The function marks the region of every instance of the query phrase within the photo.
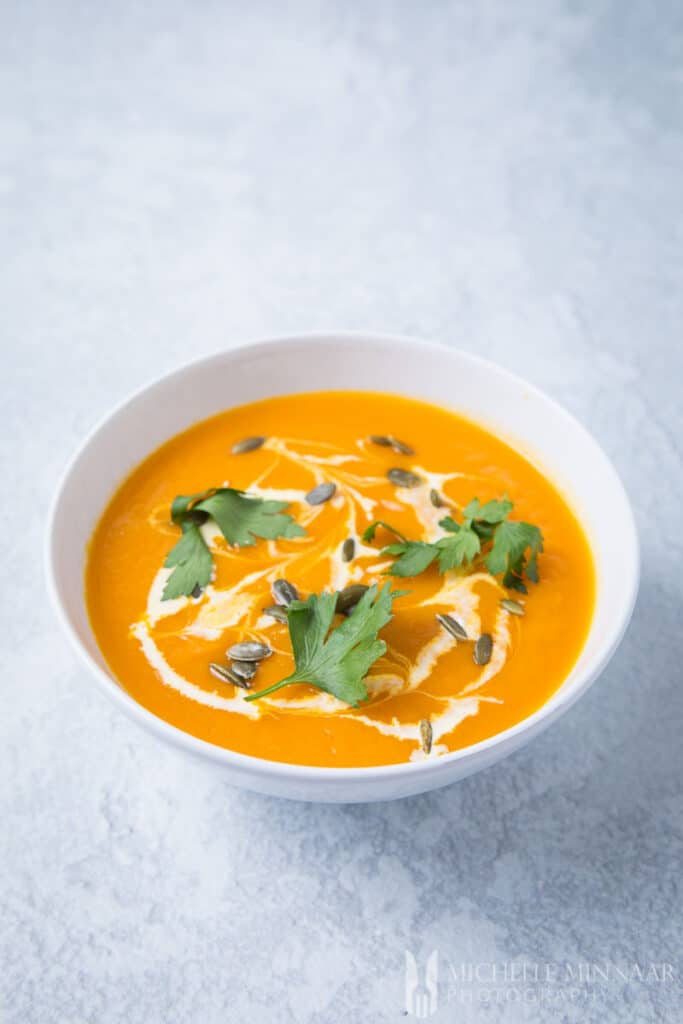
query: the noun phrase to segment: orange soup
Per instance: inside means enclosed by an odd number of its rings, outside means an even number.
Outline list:
[[[450,411],[394,395],[359,392],[326,392],[273,398],[229,410],[195,425],[151,454],[115,492],[91,540],[86,575],[87,602],[95,635],[114,676],[140,704],[178,728],[219,746],[265,759],[317,766],[371,766],[433,758],[477,742],[514,725],[542,706],[567,677],[585,641],[593,610],[595,575],[587,540],[571,508],[542,472],[500,438]]]

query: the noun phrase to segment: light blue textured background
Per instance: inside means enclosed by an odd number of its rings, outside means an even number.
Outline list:
[[[683,286],[683,7],[644,0],[451,3],[24,3],[14,0],[0,14],[0,336],[2,340],[3,584],[0,816],[2,1020],[17,1024],[221,1024],[242,1020],[339,1024],[402,1020],[404,950],[440,950],[442,993],[437,1022],[680,1021],[683,688],[681,411]],[[636,504],[645,569],[635,619],[622,648],[599,683],[562,721],[517,756],[448,790],[390,805],[317,808],[244,794],[140,732],[93,691],[46,606],[40,556],[47,500],[66,458],[85,431],[130,390],[185,360],[253,337],[333,326],[430,335],[495,359],[539,384],[579,416],[611,454]],[[565,985],[549,1007],[539,985],[506,987],[487,1004],[460,1005],[446,975],[448,962],[672,964],[676,981]]]

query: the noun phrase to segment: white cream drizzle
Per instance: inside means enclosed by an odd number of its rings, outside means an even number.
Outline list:
[[[183,695],[204,705],[223,710],[236,712],[254,718],[259,718],[259,711],[255,704],[246,702],[243,690],[236,688],[234,697],[225,697],[216,692],[209,692],[190,682],[174,670],[168,663],[152,638],[147,623],[142,620],[133,625],[131,632],[138,640],[148,662],[156,671],[162,682]]]
[[[231,698],[192,683],[172,668],[152,637],[151,627],[194,603],[200,607],[195,618],[180,634],[213,641],[252,615],[259,599],[250,589],[254,581],[282,576],[285,565],[299,555],[283,556],[276,541],[267,542],[276,565],[250,573],[229,590],[219,590],[210,584],[199,599],[184,597],[162,602],[162,592],[172,570],[161,568],[156,575],[149,590],[145,615],[130,627],[145,656],[163,684],[200,704],[258,719],[267,707],[353,719],[387,736],[416,744],[410,760],[419,760],[446,752],[448,748],[438,742],[466,718],[477,713],[482,701],[499,702],[498,698],[475,693],[503,669],[510,645],[509,613],[499,607],[492,635],[493,647],[490,663],[455,697],[433,697],[441,706],[430,718],[434,743],[428,756],[421,749],[419,722],[383,721],[366,714],[350,711],[346,704],[321,691],[302,697],[285,697],[279,693],[250,704],[244,698],[244,691],[237,689]],[[359,507],[369,523],[379,502],[357,489],[356,484],[368,487],[385,482],[383,477],[359,477],[339,467],[362,460],[355,454],[340,453],[323,442],[298,442],[270,438],[265,447],[311,472],[313,486],[330,479],[339,485],[333,504],[347,510],[346,536],[360,537],[363,528],[356,522]],[[439,658],[453,649],[458,641],[443,630],[426,643],[404,677],[386,672],[368,676],[366,684],[375,703],[417,689],[430,675]],[[421,604],[443,606],[458,618],[470,637],[481,633],[477,584],[483,583],[504,591],[493,577],[483,572],[465,576],[446,572],[440,590]],[[421,526],[424,541],[440,536],[439,522],[448,512],[448,508],[435,508],[428,496],[431,488],[441,491],[445,483],[467,474],[429,472],[419,465],[409,467],[427,482],[419,488],[397,488],[397,503],[383,501],[384,507],[412,507]],[[340,543],[329,552],[329,589],[340,590],[355,580],[381,580],[381,573],[392,561],[360,566],[359,560],[377,558],[377,549],[357,539],[354,561],[343,562]],[[297,518],[304,526],[320,514],[321,506],[307,506],[303,491],[264,486],[270,470],[247,489],[260,497],[299,506]],[[235,558],[219,539],[223,535],[211,519],[201,526],[202,535],[214,554]],[[260,634],[273,628],[274,621],[263,614],[256,620],[254,632]],[[310,448],[332,450],[331,454],[319,455],[291,450],[294,443]]]

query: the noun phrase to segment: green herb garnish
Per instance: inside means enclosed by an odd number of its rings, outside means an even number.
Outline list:
[[[382,555],[399,556],[398,560],[388,572],[389,575],[408,577],[412,577],[424,572],[439,554],[437,545],[424,542],[407,541],[402,543],[395,543],[382,549]]]
[[[272,693],[292,683],[307,683],[353,706],[368,698],[365,678],[372,664],[386,652],[386,643],[378,638],[378,632],[392,619],[392,602],[404,592],[391,590],[388,582],[379,591],[377,585],[370,587],[358,602],[353,611],[338,627],[332,628],[338,594],[326,592],[310,595],[306,602],[294,601],[288,607],[288,625],[296,667],[294,673],[270,687],[244,698],[251,701]]]
[[[406,540],[405,536],[396,528],[384,520],[375,520],[365,529],[362,535],[363,542],[367,543],[373,541],[377,528],[380,526],[397,537],[402,541]]]
[[[543,549],[543,540],[540,528],[525,522],[510,521],[508,517],[514,504],[505,496],[500,500],[492,500],[482,505],[476,497],[462,510],[463,522],[458,522],[449,515],[440,521],[440,525],[450,534],[434,542],[410,541],[389,545],[380,553],[398,558],[387,574],[394,576],[407,577],[418,575],[436,561],[441,573],[467,565],[472,566],[478,558],[492,575],[503,574],[503,583],[506,587],[527,593],[523,577],[538,583],[537,556]]]
[[[495,532],[492,549],[486,557],[487,569],[494,575],[504,571],[504,586],[526,593],[526,587],[522,579],[524,574],[534,583],[538,583],[537,555],[544,550],[541,529],[525,522],[502,522]],[[527,560],[527,549],[530,555]]]
[[[211,552],[206,544],[196,523],[188,522],[182,526],[183,534],[181,538],[168,554],[164,563],[165,567],[174,569],[167,581],[162,594],[162,601],[193,594],[198,588],[202,589],[210,581],[213,562]]]
[[[200,531],[201,524],[210,518],[214,520],[228,543],[242,547],[251,546],[260,538],[271,539],[300,537],[306,533],[284,510],[287,506],[286,502],[263,499],[232,488],[219,488],[192,495],[175,497],[171,509],[171,519],[184,533],[165,560],[165,567],[174,569],[168,579],[162,595],[162,601],[190,595],[198,589],[203,589],[210,581],[213,562],[211,553]]]

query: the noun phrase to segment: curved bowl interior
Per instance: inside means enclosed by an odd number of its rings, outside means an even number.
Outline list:
[[[456,350],[400,338],[353,334],[333,334],[282,339],[230,350],[175,371],[133,396],[93,431],[67,468],[54,502],[48,533],[47,567],[50,590],[67,631],[101,687],[136,720],[177,745],[222,764],[232,782],[264,792],[301,799],[351,801],[390,799],[445,785],[491,763],[523,744],[566,709],[599,674],[616,647],[630,618],[638,582],[638,544],[629,502],[611,463],[587,432],[555,402],[501,368]],[[184,734],[140,707],[111,677],[92,633],[84,603],[83,580],[87,542],[115,486],[152,450],[193,423],[229,407],[273,395],[329,389],[358,389],[393,392],[447,406],[504,436],[543,470],[565,494],[586,529],[596,562],[597,588],[595,613],[587,641],[571,674],[547,704],[516,726],[481,743],[431,761],[371,769],[326,769],[286,765],[236,754]]]

